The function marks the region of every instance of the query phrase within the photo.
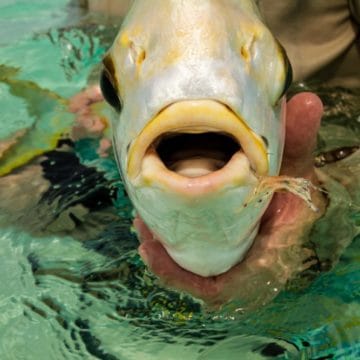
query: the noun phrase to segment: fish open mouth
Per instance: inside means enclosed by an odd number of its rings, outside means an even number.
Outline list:
[[[235,153],[242,150],[239,144],[230,135],[212,132],[206,132],[201,134],[173,133],[166,134],[160,137],[154,144],[155,150],[167,169],[185,177],[194,178],[210,174],[223,168],[230,160]]]
[[[206,193],[216,190],[220,187],[246,185],[255,181],[258,176],[266,175],[268,171],[268,161],[266,147],[262,139],[249,128],[244,121],[228,107],[216,101],[208,100],[194,100],[177,102],[167,107],[151,120],[132,144],[128,156],[128,175],[130,180],[140,185],[157,185],[179,192],[190,194]]]

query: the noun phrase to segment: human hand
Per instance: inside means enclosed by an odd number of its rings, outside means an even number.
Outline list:
[[[262,219],[260,230],[252,247],[243,261],[225,273],[217,276],[205,278],[185,270],[177,265],[169,256],[164,248],[140,218],[133,220],[141,243],[139,252],[143,260],[164,285],[187,292],[198,298],[202,299],[210,306],[215,307],[235,299],[243,308],[256,308],[266,303],[276,296],[292,276],[304,270],[313,264],[313,254],[311,250],[304,247],[303,239],[307,237],[314,221],[323,214],[325,206],[325,201],[319,191],[312,189],[312,200],[320,210],[315,214],[301,199],[290,193],[276,193]],[[302,93],[293,97],[287,104],[286,129],[286,139],[281,174],[289,176],[307,178],[316,185],[317,181],[313,165],[313,154],[316,144],[316,138],[323,110],[321,100],[315,95],[311,93]]]
[[[76,116],[75,124],[72,129],[71,137],[74,141],[84,138],[101,138],[98,152],[100,156],[105,156],[107,151],[111,146],[111,140],[103,136],[104,132],[108,125],[107,120],[95,111],[92,106],[105,101],[98,85],[94,85],[77,94],[70,99],[69,107],[69,111],[75,114]]]

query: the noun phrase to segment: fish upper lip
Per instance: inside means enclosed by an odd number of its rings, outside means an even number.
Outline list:
[[[266,147],[262,139],[249,128],[243,119],[235,114],[229,107],[215,100],[189,100],[176,102],[168,106],[158,113],[146,126],[135,140],[130,148],[128,155],[127,171],[130,181],[139,186],[152,186],[156,185],[166,188],[171,188],[175,191],[187,194],[205,194],[213,191],[221,185],[230,186],[248,185],[256,181],[256,176],[262,176],[267,175],[269,167]],[[209,174],[192,178],[178,174],[168,169],[155,151],[153,143],[158,137],[169,132],[174,133],[180,133],[197,134],[207,132],[223,133],[231,135],[240,145],[242,150],[235,153],[224,167]]]

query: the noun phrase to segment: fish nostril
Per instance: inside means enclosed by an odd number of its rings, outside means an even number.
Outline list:
[[[139,65],[142,64],[142,63],[145,59],[146,58],[146,54],[145,50],[141,50],[141,51],[138,56],[136,63]]]
[[[244,60],[248,62],[250,59],[250,54],[249,50],[246,46],[242,45],[240,49],[240,53]]]
[[[258,33],[248,34],[238,33],[238,43],[236,44],[240,45],[240,47],[239,51],[241,56],[244,60],[246,62],[250,62],[254,53],[254,48],[256,45],[259,35]]]
[[[136,66],[140,66],[146,58],[146,51],[141,47],[137,45],[133,42],[132,41],[129,45],[130,56],[133,62]]]

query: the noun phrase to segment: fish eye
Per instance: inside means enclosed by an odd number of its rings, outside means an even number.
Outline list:
[[[283,46],[278,42],[279,49],[282,54],[283,59],[284,63],[285,71],[286,74],[283,89],[279,98],[282,98],[286,93],[290,87],[292,83],[293,79],[293,73],[291,64],[285,50]]]
[[[286,75],[285,79],[284,86],[281,96],[282,97],[287,92],[291,85],[293,80],[293,73],[291,64],[287,56],[284,57]]]
[[[113,83],[109,77],[109,75],[106,70],[102,70],[100,77],[100,85],[101,91],[106,101],[118,112],[120,112],[122,107],[118,94],[113,84]]]

